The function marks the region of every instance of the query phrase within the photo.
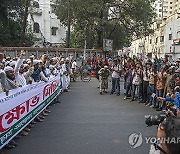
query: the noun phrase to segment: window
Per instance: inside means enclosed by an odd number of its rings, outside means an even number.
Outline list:
[[[157,24],[157,28],[160,28],[160,24]]]
[[[172,2],[169,3],[172,4]]]
[[[160,38],[160,42],[164,42],[164,36],[161,36]]]
[[[156,39],[156,43],[158,43],[158,36]]]
[[[169,40],[172,40],[172,34],[169,34]]]
[[[33,7],[38,8],[39,8],[39,3],[35,1],[33,1]]]
[[[56,9],[55,5],[51,5],[51,13],[56,13]]]
[[[162,9],[159,9],[159,12],[162,12]]]
[[[51,34],[55,36],[56,34],[57,36],[56,32],[57,34],[57,29],[59,28],[56,27],[52,27],[51,30]]]
[[[150,39],[150,44],[152,44],[152,39]]]
[[[40,29],[40,27],[38,23],[36,21],[33,26],[34,33],[39,33]]]

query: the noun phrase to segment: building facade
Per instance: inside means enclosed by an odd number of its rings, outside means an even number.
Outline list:
[[[163,18],[168,18],[168,17],[173,15],[174,13],[175,15],[176,5],[177,0],[162,0],[163,5],[162,3],[163,7]]]
[[[165,57],[166,55],[170,55],[175,59],[179,58],[180,56],[180,11],[179,13],[180,2],[177,0],[163,0],[163,1],[158,0],[152,4],[154,5],[152,6],[156,7],[157,17],[156,21],[152,24],[152,28],[154,31],[154,33],[148,36],[139,39],[135,39],[132,43],[130,49],[131,47],[131,57],[132,55],[143,56],[147,56],[153,58],[157,56],[158,57]],[[163,10],[157,11],[161,6]],[[162,11],[162,17],[160,20],[160,13]],[[161,3],[159,2],[162,2],[162,5],[160,5]]]
[[[30,27],[30,29],[38,40],[38,41],[35,42],[34,46],[40,47],[43,46],[60,46],[63,44],[66,37],[66,28],[61,25],[60,21],[57,17],[55,13],[55,0],[35,0],[31,1],[31,6],[29,12],[28,20]]]
[[[163,13],[163,9],[162,4],[163,4],[162,0],[157,0],[153,2],[152,1],[152,6],[153,6],[157,15],[157,19],[162,19]]]

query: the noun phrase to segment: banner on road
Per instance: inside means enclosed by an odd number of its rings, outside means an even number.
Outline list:
[[[60,75],[58,75],[58,76],[45,83],[46,82],[41,82],[32,84],[27,86],[16,89],[10,91],[9,95],[7,96],[3,93],[0,94],[0,150],[4,146],[12,139],[23,129],[40,113],[53,101],[60,92],[62,89],[62,87],[60,79]]]

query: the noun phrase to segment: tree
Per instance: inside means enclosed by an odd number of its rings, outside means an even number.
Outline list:
[[[24,23],[28,22],[23,19],[27,19],[25,18],[26,12],[25,14],[27,0],[15,0],[17,1],[11,0],[1,0],[0,3],[0,45],[3,46],[28,46],[32,45],[33,41],[33,34],[29,33],[25,33],[25,28],[28,26]]]
[[[103,38],[109,39],[113,39],[114,43],[114,49],[119,49],[126,45],[129,45],[133,37],[141,37],[147,35],[152,32],[151,25],[155,16],[154,10],[151,5],[151,0],[92,0],[58,0],[57,3],[57,14],[63,25],[68,26],[66,25],[70,24],[72,30],[71,37],[71,47],[84,47],[84,40],[87,40],[87,47],[91,48],[95,47],[102,48],[103,44]]]

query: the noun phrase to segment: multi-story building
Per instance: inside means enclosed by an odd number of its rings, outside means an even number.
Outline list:
[[[180,0],[177,0],[175,6],[175,11],[176,13],[180,13]]]
[[[168,18],[168,17],[173,15],[174,13],[175,15],[176,5],[177,0],[162,0],[163,10],[163,18]]]
[[[167,21],[165,28],[165,32],[164,33],[165,37],[164,44],[164,53],[167,55],[172,55],[175,59],[180,57],[180,17],[177,13],[176,15],[175,15],[170,19],[169,20],[171,21]]]
[[[60,21],[57,17],[55,13],[55,0],[34,0],[32,1],[31,2],[31,6],[29,12],[28,20],[30,27],[31,30],[38,40],[34,45],[35,46],[48,46],[46,45],[55,46],[59,46],[64,43],[64,41],[66,37],[66,28],[61,25]]]
[[[176,59],[180,57],[180,12],[178,11],[180,7],[180,2],[177,0],[163,0],[162,3],[162,17],[160,21],[159,15],[152,26],[152,29],[154,29],[154,33],[148,36],[144,37],[143,38],[134,40],[131,45],[131,55],[142,55],[152,57],[152,58],[156,56],[160,57],[164,57],[166,55],[172,55],[174,59]],[[157,8],[160,7],[160,1],[157,0],[157,1],[153,3],[153,6]],[[156,11],[158,15],[158,13],[160,12]]]
[[[162,3],[163,4],[162,0],[157,0],[153,2],[152,1],[152,6],[153,6],[157,15],[157,19],[162,19],[163,13],[163,9],[162,5],[163,7]]]

